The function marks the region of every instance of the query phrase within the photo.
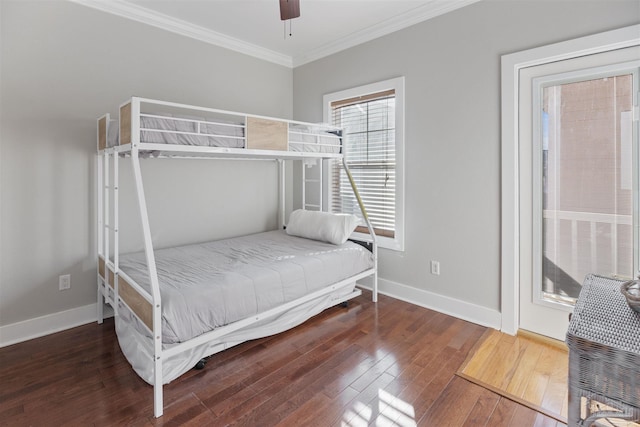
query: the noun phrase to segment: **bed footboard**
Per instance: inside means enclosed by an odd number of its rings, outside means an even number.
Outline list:
[[[152,305],[139,293],[133,287],[125,278],[119,275],[118,280],[119,292],[119,296],[127,305],[150,330],[153,331],[153,312]]]
[[[151,331],[153,331],[153,308],[151,303],[140,293],[136,289],[124,276],[121,271],[118,275],[117,291],[115,280],[116,275],[111,266],[106,264],[103,258],[99,256],[98,263],[98,273],[101,278],[108,287],[105,294],[108,301],[116,305],[119,299],[125,303],[146,326]]]

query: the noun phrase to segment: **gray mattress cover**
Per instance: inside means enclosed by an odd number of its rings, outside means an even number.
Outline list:
[[[200,118],[194,118],[190,119],[185,117],[175,118],[151,117],[141,116],[141,134],[140,141],[148,143],[161,143],[183,145],[190,145],[224,147],[231,148],[244,148],[244,128],[241,124],[227,123],[203,123],[199,124],[191,120],[197,120]],[[189,132],[187,133],[173,133],[175,132]],[[168,132],[158,132],[160,131],[170,131]]]
[[[244,148],[244,126],[237,123],[224,123],[202,122],[199,124],[191,120],[204,120],[200,118],[189,118],[183,117],[177,118],[168,116],[164,117],[152,117],[140,116],[140,141],[147,143],[206,146],[233,148]],[[119,125],[117,119],[109,122],[109,127],[107,143],[109,147],[119,145]]]
[[[168,115],[161,117],[151,117],[142,115],[140,119],[140,141],[146,143],[202,146],[233,148],[245,148],[244,127],[241,123],[225,122],[202,122],[203,118],[195,117],[172,117]],[[340,153],[340,139],[328,133],[318,129],[308,129],[303,126],[296,126],[289,135],[289,150],[299,152]],[[117,119],[109,123],[107,143],[110,148],[119,144],[119,127]],[[312,131],[314,134],[304,134],[305,131]],[[193,120],[199,120],[199,124]]]
[[[162,299],[163,343],[182,342],[214,329],[262,312],[372,268],[374,264],[372,254],[360,245],[348,241],[341,246],[287,235],[284,231],[271,231],[263,233],[199,244],[156,250],[155,254]],[[146,290],[150,289],[144,252],[120,256],[120,268]]]

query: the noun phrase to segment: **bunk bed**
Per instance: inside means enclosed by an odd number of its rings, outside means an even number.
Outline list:
[[[204,358],[245,341],[275,334],[296,326],[327,308],[343,303],[361,294],[355,282],[367,277],[372,277],[373,300],[377,301],[377,248],[375,234],[343,156],[341,130],[330,126],[285,120],[136,97],[132,97],[120,106],[119,119],[113,121],[109,113],[97,119],[98,265],[98,322],[102,324],[104,302],[113,307],[118,340],[123,353],[139,376],[154,387],[154,414],[157,418],[163,414],[163,386],[183,374]],[[279,173],[278,230],[211,242],[156,250],[152,241],[140,164],[140,158],[155,158],[267,159],[277,161]],[[285,225],[285,160],[320,161],[341,160],[359,204],[362,218],[369,230],[369,237],[362,243],[347,240],[359,221],[352,215],[341,215],[322,211],[322,201],[315,205],[305,203],[303,194],[302,209],[291,212]],[[134,182],[122,184],[135,186],[144,252],[121,255],[119,245],[119,162],[131,161]],[[322,187],[321,177],[315,181]]]

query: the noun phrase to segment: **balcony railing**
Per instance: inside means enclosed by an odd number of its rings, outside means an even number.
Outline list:
[[[633,271],[633,248],[626,245],[622,248],[618,240],[618,226],[633,227],[633,216],[629,215],[553,210],[543,210],[543,217],[547,227],[546,231],[553,236],[558,236],[561,228],[567,227],[560,224],[560,221],[569,221],[570,225],[569,242],[564,238],[562,242],[550,243],[557,245],[554,249],[545,248],[543,256],[545,277],[554,283],[555,292],[563,298],[567,296],[577,299],[576,289],[582,281],[582,273],[593,273],[624,278],[628,278]],[[580,263],[584,267],[584,261],[579,262],[579,256],[585,257],[583,250],[579,254],[580,245],[584,245],[587,241],[589,245],[589,261],[590,271],[580,272]],[[598,228],[599,224],[608,224],[610,232],[609,242],[605,245],[597,246],[602,242],[602,238],[598,239]],[[603,259],[604,255],[602,246],[610,251],[610,261],[611,271],[597,271],[604,264]],[[559,254],[563,250],[570,250],[569,265],[558,265]],[[630,271],[620,271],[625,264],[630,264]],[[579,227],[579,223],[587,223],[589,232],[585,232],[585,227]],[[554,260],[548,258],[551,253],[555,253]],[[545,295],[551,293],[549,289],[543,289]],[[550,271],[554,271],[555,276],[549,277]]]

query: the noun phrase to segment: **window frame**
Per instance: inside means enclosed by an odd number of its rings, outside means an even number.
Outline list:
[[[379,247],[400,251],[404,251],[404,232],[405,226],[404,222],[405,188],[404,155],[405,140],[404,136],[405,126],[405,78],[403,76],[326,94],[323,97],[323,122],[331,123],[332,115],[331,104],[337,101],[369,95],[390,90],[395,90],[395,138],[396,172],[395,215],[395,223],[394,238],[376,235],[377,242]],[[363,240],[371,240],[370,234],[365,233],[353,232],[351,238]],[[327,203],[332,200],[333,186],[331,182],[327,186]],[[329,177],[333,176],[330,164],[329,171],[325,176]]]

